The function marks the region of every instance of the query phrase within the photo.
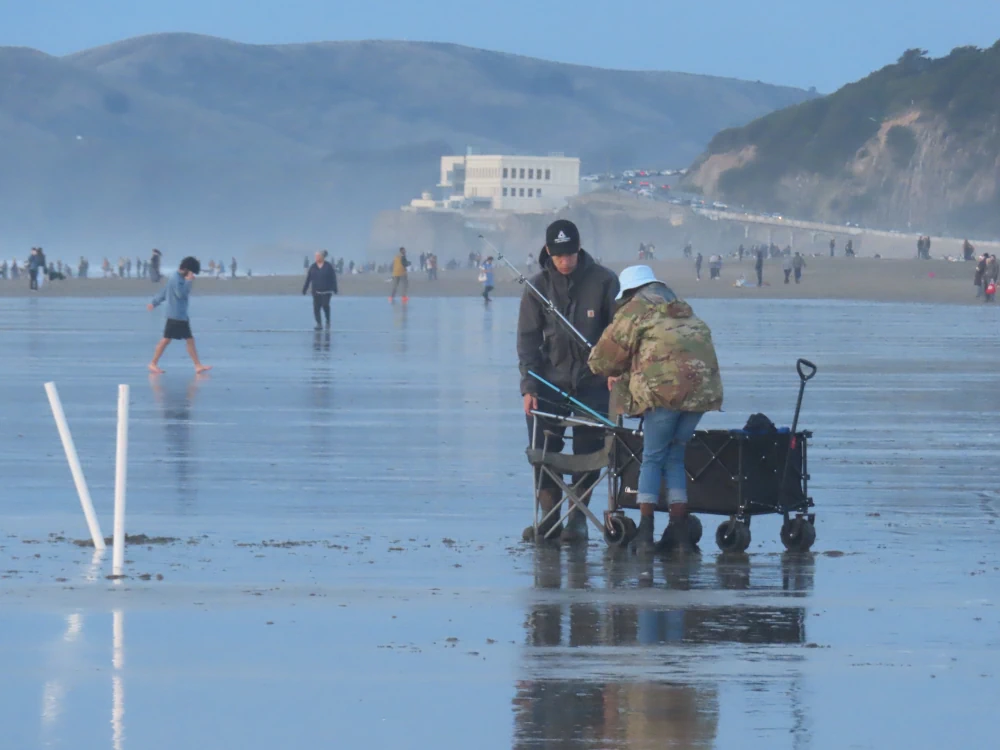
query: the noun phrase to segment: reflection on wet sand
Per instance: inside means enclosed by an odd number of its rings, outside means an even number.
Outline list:
[[[200,385],[207,379],[208,375],[200,375],[191,380],[183,387],[175,383],[163,383],[163,376],[150,375],[149,380],[154,399],[160,408],[164,424],[167,460],[173,465],[175,482],[182,511],[189,506],[196,496],[197,481],[192,471],[195,452],[191,445],[192,408]]]
[[[805,610],[802,606],[762,606],[740,601],[724,606],[708,604],[670,605],[672,591],[746,590],[754,578],[750,558],[704,560],[696,556],[687,560],[641,563],[627,556],[605,554],[600,565],[589,564],[584,550],[537,549],[534,557],[535,598],[526,616],[525,678],[517,682],[515,699],[515,747],[600,748],[709,748],[716,743],[720,712],[719,685],[709,674],[699,674],[698,660],[707,657],[706,648],[731,646],[798,645],[806,643]],[[760,592],[772,591],[780,597],[803,595],[812,584],[812,558],[783,556],[778,576],[773,566],[760,566]],[[646,661],[676,668],[670,679],[642,679]],[[800,733],[805,722],[801,708],[790,707],[795,724],[791,731]],[[791,665],[789,695],[797,694],[797,674]],[[665,585],[651,590],[652,565]]]
[[[59,744],[55,738],[59,736],[57,729],[60,718],[64,713],[67,696],[72,686],[72,674],[78,670],[77,658],[81,656],[81,635],[84,624],[84,615],[78,612],[66,616],[66,630],[60,640],[59,649],[59,662],[53,666],[57,674],[46,682],[43,689],[41,712],[42,732],[40,737],[43,747]],[[114,750],[123,750],[125,745],[124,638],[124,611],[116,608],[112,614],[112,655],[111,745]]]
[[[393,310],[393,319],[394,327],[397,333],[394,339],[394,352],[404,355],[407,351],[407,331],[408,303],[402,304],[395,304]]]
[[[326,329],[322,331],[315,331],[313,341],[313,349],[316,354],[328,354],[330,352],[331,338],[331,333],[329,329]],[[313,359],[322,359],[318,356]]]

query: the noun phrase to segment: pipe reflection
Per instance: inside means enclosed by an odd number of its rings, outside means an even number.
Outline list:
[[[112,723],[113,750],[122,750],[124,743],[124,685],[123,681],[124,671],[124,612],[119,609],[113,611],[113,638],[112,661],[113,670],[112,683],[112,690],[113,696],[111,725]]]

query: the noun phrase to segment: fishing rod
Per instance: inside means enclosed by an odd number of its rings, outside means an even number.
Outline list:
[[[518,268],[505,257],[501,251],[480,233],[479,237],[496,255],[497,260],[504,262],[515,274],[519,283],[525,285],[530,288],[548,311],[555,315],[580,342],[589,350],[594,347],[581,332],[575,328],[572,324],[545,295],[540,292],[537,287],[530,282]]]
[[[613,428],[619,427],[607,417],[592,409],[564,391],[532,371],[528,370],[528,374],[543,384],[547,386],[569,401],[573,405],[581,409],[599,421],[605,426]]]

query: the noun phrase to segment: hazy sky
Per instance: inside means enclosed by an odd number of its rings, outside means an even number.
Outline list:
[[[1000,0],[624,0],[356,0],[0,0],[0,45],[28,46],[59,55],[142,34],[185,30],[257,44],[357,39],[400,39],[450,42],[561,61],[605,67],[686,71],[816,88],[826,93],[896,59],[905,48],[920,46],[938,56],[959,45],[991,46],[1000,36]]]

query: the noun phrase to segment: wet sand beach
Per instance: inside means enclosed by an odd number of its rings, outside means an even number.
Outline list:
[[[833,299],[879,302],[903,302],[961,304],[978,304],[973,285],[974,264],[944,261],[888,260],[808,257],[802,284],[784,284],[780,260],[767,260],[764,273],[765,287],[742,288],[733,286],[741,276],[756,284],[753,261],[747,256],[741,265],[734,259],[726,260],[720,280],[710,281],[706,256],[700,282],[696,281],[693,261],[668,260],[651,263],[658,275],[672,286],[678,294],[693,299]],[[75,297],[152,296],[158,287],[148,280],[112,279],[72,279],[48,283],[37,293],[29,291],[27,279],[0,282],[0,297]],[[200,278],[196,281],[195,295],[217,295],[284,296],[300,294],[304,276],[269,276],[248,278],[242,276],[235,279]],[[410,275],[410,294],[414,297],[473,297],[482,293],[476,271],[468,269],[450,271],[441,269],[438,281],[427,281],[426,274],[414,271]],[[338,277],[341,296],[388,296],[391,286],[389,274],[343,274]],[[498,285],[492,294],[496,297],[520,295],[522,288],[508,269],[498,264],[495,276]],[[629,263],[615,262],[608,265],[618,272]]]
[[[805,396],[800,426],[815,431],[809,458],[819,537],[810,555],[784,554],[777,517],[756,517],[747,556],[721,557],[711,538],[720,519],[706,516],[701,555],[679,562],[610,555],[595,532],[584,550],[537,549],[519,541],[532,510],[514,347],[516,299],[423,298],[417,287],[408,306],[346,296],[333,299],[333,331],[313,333],[310,301],[297,297],[299,279],[259,279],[248,283],[199,280],[191,304],[192,326],[211,376],[196,379],[180,346],[168,349],[160,378],[144,370],[164,320],[126,297],[0,299],[0,378],[4,384],[0,446],[3,532],[0,539],[0,656],[7,677],[0,715],[11,748],[343,747],[610,748],[915,748],[993,746],[992,712],[1000,676],[1000,548],[997,544],[1000,498],[993,473],[998,431],[991,395],[996,387],[997,348],[981,330],[996,331],[996,308],[736,298],[759,290],[730,289],[725,299],[698,299],[694,308],[713,328],[726,388],[725,413],[707,415],[704,428],[740,427],[756,411],[788,425],[798,387],[794,359],[806,356],[820,367]],[[117,384],[131,385],[127,531],[147,535],[127,547],[126,579],[109,581],[111,551],[95,561],[82,514],[43,389],[48,380],[57,385],[105,535],[111,534]],[[274,297],[245,296],[249,285],[273,286]],[[149,289],[137,283],[107,281],[92,287]],[[205,293],[212,284],[244,295]]]

